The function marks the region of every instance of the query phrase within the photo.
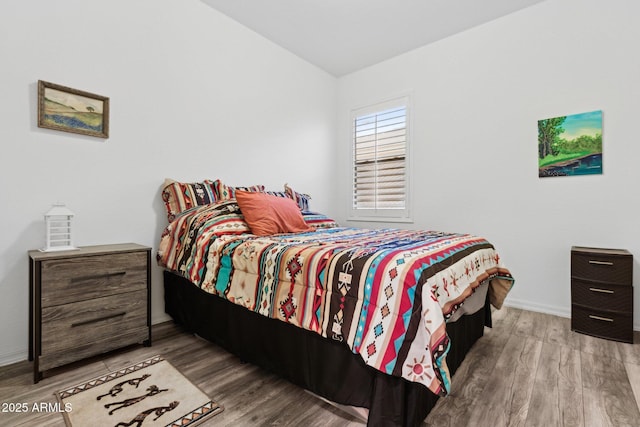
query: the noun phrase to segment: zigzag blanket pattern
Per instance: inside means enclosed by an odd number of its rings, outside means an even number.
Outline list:
[[[158,253],[158,264],[182,275],[203,289],[258,313],[310,330],[330,339],[343,342],[369,365],[383,372],[423,384],[438,395],[446,395],[449,389],[449,375],[445,359],[450,344],[445,329],[446,321],[482,283],[488,282],[491,303],[499,309],[514,280],[492,245],[483,238],[466,234],[390,229],[375,230],[339,227],[311,232],[258,237],[247,233],[219,233],[220,223],[229,221],[230,212],[242,216],[231,204],[213,204],[185,213],[170,224],[163,234]]]

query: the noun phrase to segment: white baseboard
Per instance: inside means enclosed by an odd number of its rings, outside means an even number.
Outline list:
[[[567,318],[571,318],[571,310],[564,307],[554,306],[543,304],[532,303],[528,301],[515,299],[511,298],[507,298],[504,303],[505,306],[510,307],[517,308],[546,314],[555,315],[561,317]],[[640,324],[634,324],[633,328],[635,332],[636,331],[640,331]]]
[[[172,320],[172,317],[165,313],[161,313],[163,314],[156,315],[152,315],[152,319],[151,320],[152,326]]]
[[[510,298],[508,298],[504,301],[504,305],[508,307],[518,308],[520,309],[553,315],[566,318],[571,318],[571,313],[570,308],[568,309],[564,307],[554,306],[550,305],[533,303],[529,301]]]
[[[7,352],[0,353],[0,366],[3,366],[23,361],[27,359],[27,348],[19,350],[15,350]]]
[[[528,301],[520,300],[511,298],[507,298],[504,303],[505,306],[553,315],[554,315],[566,318],[571,318],[571,312],[564,307],[554,306],[543,304],[532,303]],[[4,366],[26,360],[27,356],[27,349],[23,349],[21,350],[15,350],[4,353],[0,353],[0,366]],[[163,313],[162,315],[154,316],[152,320],[152,325],[162,323],[171,319],[171,317]],[[634,331],[640,331],[640,324],[634,324]]]
[[[16,350],[12,350],[7,352],[0,352],[0,366],[3,366],[27,360],[28,349],[26,348]],[[152,325],[162,323],[173,319],[168,315],[164,313],[157,316],[152,316]]]

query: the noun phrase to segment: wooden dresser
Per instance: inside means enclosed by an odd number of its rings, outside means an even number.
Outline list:
[[[571,291],[572,309],[571,326],[572,330],[594,336],[629,343],[633,343],[633,288],[632,284],[633,268],[633,255],[626,250],[579,247],[572,247],[571,254]]]
[[[29,251],[30,308],[29,329],[29,360],[34,360],[34,384],[41,380],[43,371],[91,356],[136,343],[151,345],[150,296],[151,248],[132,243],[83,247],[77,250],[53,252]]]

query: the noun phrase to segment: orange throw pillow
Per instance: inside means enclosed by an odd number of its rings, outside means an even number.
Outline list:
[[[292,199],[274,196],[265,193],[257,192],[249,192],[237,190],[235,196],[239,207],[245,220],[251,229],[251,233],[259,236],[263,236],[282,233],[292,233],[314,231],[304,220],[300,210],[297,204]]]

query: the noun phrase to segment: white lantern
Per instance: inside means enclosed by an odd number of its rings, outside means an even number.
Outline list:
[[[63,204],[54,204],[50,210],[45,214],[46,234],[46,241],[45,246],[41,251],[57,251],[77,249],[73,245],[72,220],[75,214]]]

